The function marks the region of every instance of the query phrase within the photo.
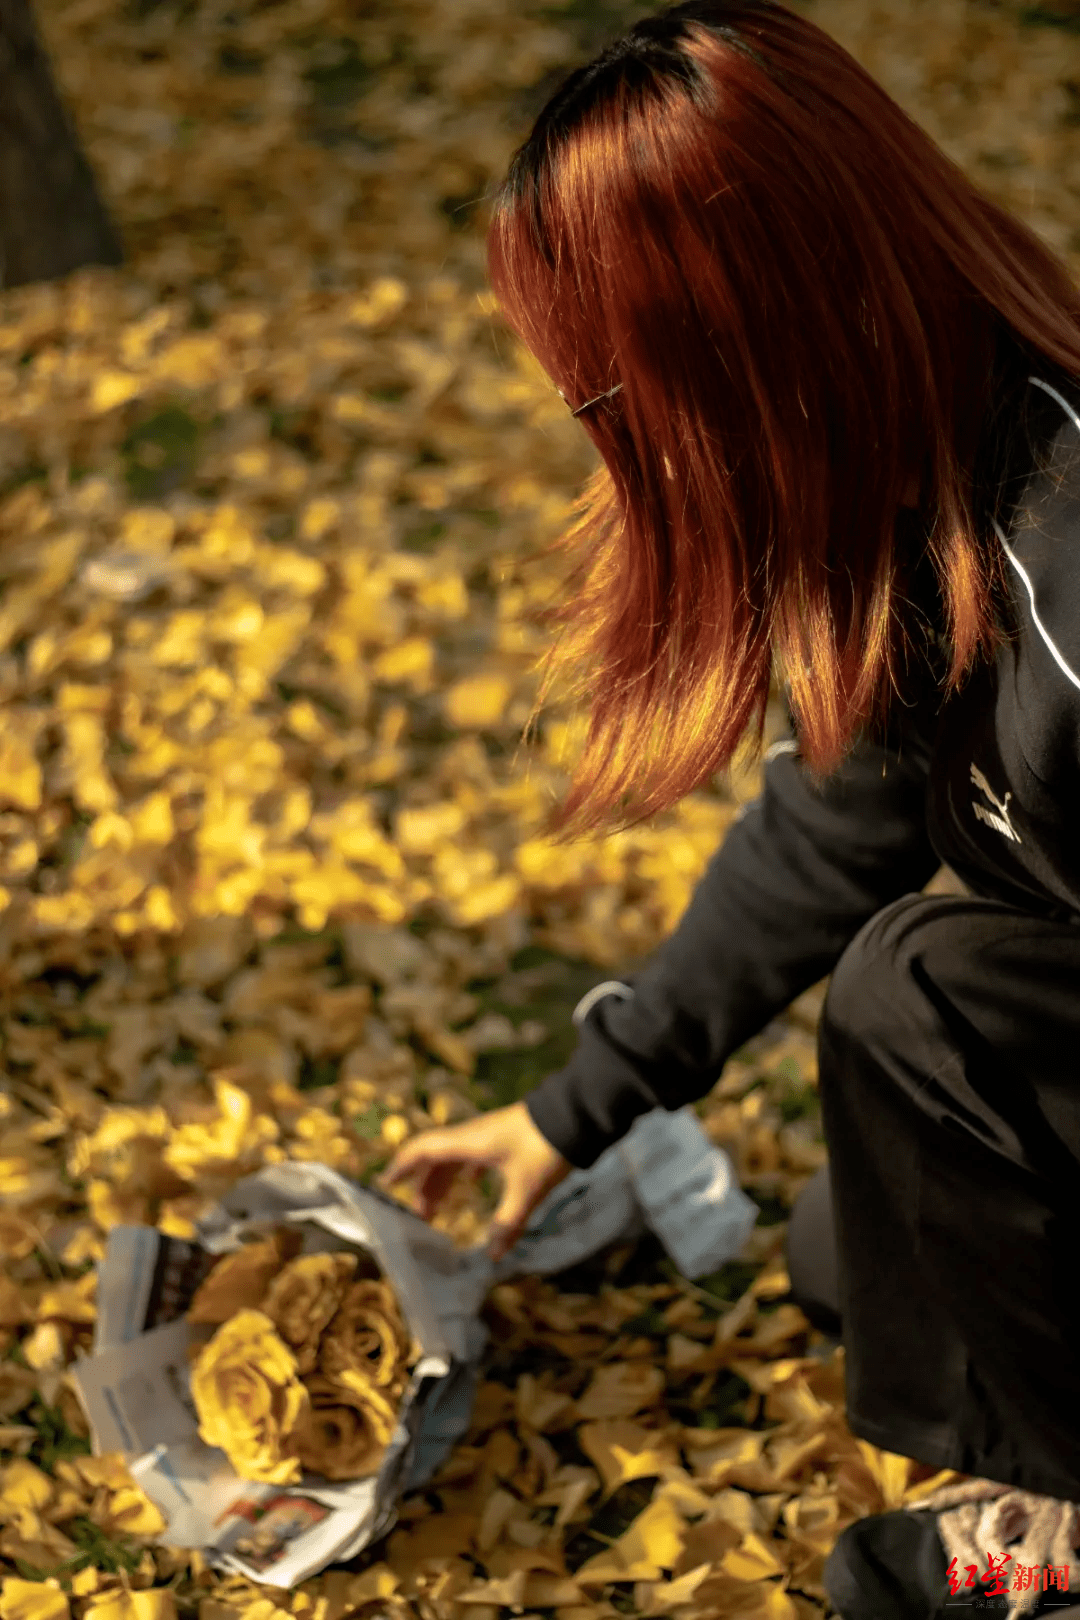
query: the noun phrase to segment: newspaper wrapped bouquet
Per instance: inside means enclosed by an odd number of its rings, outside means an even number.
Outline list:
[[[574,1172],[542,1203],[516,1247],[496,1265],[484,1249],[463,1251],[400,1204],[319,1164],[282,1163],[242,1179],[202,1221],[192,1243],[144,1226],[114,1226],[100,1270],[94,1350],[72,1369],[98,1452],[123,1452],[133,1476],[167,1520],[166,1543],[201,1549],[216,1568],[287,1589],[334,1562],[346,1561],[391,1527],[401,1495],[429,1480],[468,1427],[485,1333],[479,1311],[492,1283],[515,1273],[549,1274],[651,1228],[685,1276],[704,1276],[740,1250],[758,1210],[740,1191],[727,1157],[708,1141],[692,1111],[647,1114],[589,1170]]]
[[[482,1253],[463,1252],[398,1203],[316,1164],[281,1164],[242,1179],[201,1223],[192,1243],[144,1226],[113,1227],[100,1271],[94,1353],[76,1364],[74,1376],[99,1452],[121,1451],[138,1483],[167,1519],[169,1544],[203,1549],[216,1566],[271,1584],[290,1587],[333,1561],[346,1560],[390,1526],[400,1493],[430,1477],[467,1425],[484,1334],[478,1311],[491,1280],[491,1263]]]
[[[305,1470],[337,1482],[376,1473],[396,1427],[400,1402],[421,1349],[405,1323],[392,1287],[364,1257],[352,1252],[297,1254],[297,1233],[283,1228],[220,1259],[195,1294],[186,1316],[196,1332],[197,1353],[191,1373],[191,1390],[202,1440],[223,1450],[240,1478],[274,1484],[298,1484]],[[199,1349],[197,1342],[208,1330],[212,1334]]]

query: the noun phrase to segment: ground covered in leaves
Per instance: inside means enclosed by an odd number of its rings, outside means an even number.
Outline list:
[[[588,986],[640,960],[669,932],[755,774],[751,766],[635,831],[560,849],[543,837],[544,815],[563,789],[582,719],[553,701],[529,747],[518,747],[545,641],[534,615],[560,588],[536,550],[557,531],[590,464],[586,437],[494,319],[482,278],[483,199],[555,78],[640,8],[583,0],[556,7],[483,0],[47,0],[41,18],[67,95],[128,246],[128,265],[0,298],[0,1115],[0,1620],[272,1620],[413,1614],[421,1620],[600,1620],[609,1614],[796,1620],[824,1614],[821,1561],[843,1524],[921,1488],[910,1465],[853,1440],[843,1421],[842,1362],[787,1300],[780,1246],[791,1199],[822,1158],[814,1086],[814,992],[735,1059],[700,1113],[763,1211],[744,1260],[693,1286],[646,1243],[556,1280],[502,1285],[489,1303],[492,1348],[470,1436],[381,1547],[291,1594],[219,1579],[191,1557],[150,1546],[158,1517],[115,1458],[91,1459],[65,1371],[93,1332],[95,1262],[113,1223],[148,1220],[179,1236],[238,1173],[290,1157],[369,1177],[410,1132],[518,1097],[571,1049],[570,1009]],[[839,36],[978,179],[1080,265],[1080,70],[1071,0],[811,0],[811,15]],[[441,1221],[462,1243],[483,1237],[487,1192],[463,1187]]]

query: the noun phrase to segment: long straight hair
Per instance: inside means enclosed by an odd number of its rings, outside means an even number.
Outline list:
[[[1080,376],[1080,295],[1065,266],[1028,228],[986,198],[834,39],[775,0],[691,0],[644,21],[565,81],[543,109],[497,196],[488,236],[488,276],[506,321],[537,358],[589,432],[602,460],[555,550],[573,558],[565,603],[545,616],[558,630],[526,736],[558,675],[590,709],[584,749],[552,831],[560,839],[645,819],[728,766],[743,739],[759,743],[772,672],[783,680],[806,764],[827,774],[901,689],[911,642],[909,589],[916,560],[896,538],[905,488],[915,479],[923,522],[918,550],[930,561],[944,606],[950,691],[997,642],[998,560],[976,517],[972,478],[1002,350]]]

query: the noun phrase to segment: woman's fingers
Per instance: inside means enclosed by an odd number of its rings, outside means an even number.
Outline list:
[[[381,1184],[388,1187],[413,1178],[430,1166],[440,1164],[464,1164],[475,1162],[475,1151],[466,1137],[459,1138],[444,1129],[437,1128],[423,1132],[402,1146],[380,1177]]]
[[[458,1172],[462,1171],[474,1177],[485,1168],[498,1166],[500,1155],[480,1126],[483,1121],[473,1121],[464,1126],[427,1130],[403,1145],[379,1178],[379,1184],[384,1190],[410,1181],[416,1189],[419,1212],[425,1220],[432,1217],[447,1194]]]
[[[379,1185],[385,1189],[406,1182],[412,1182],[416,1195],[418,1212],[426,1220],[430,1219],[449,1190],[462,1161],[456,1154],[448,1157],[436,1152],[416,1151],[408,1155],[399,1153],[379,1178]],[[424,1138],[420,1137],[417,1144],[423,1144]]]
[[[571,1167],[536,1129],[524,1104],[518,1103],[454,1126],[428,1129],[402,1146],[379,1180],[386,1189],[407,1181],[414,1183],[420,1213],[429,1220],[448,1192],[458,1171],[476,1175],[485,1168],[497,1171],[502,1177],[502,1193],[489,1240],[492,1254],[498,1259],[514,1243],[539,1199],[563,1178]]]
[[[393,1159],[379,1177],[384,1184],[391,1185],[413,1177],[437,1156],[437,1137],[439,1133],[435,1131],[427,1131],[400,1146]]]
[[[489,1232],[488,1247],[493,1260],[500,1260],[518,1239],[526,1223],[533,1203],[527,1192],[519,1188],[508,1189],[493,1218]]]
[[[455,1164],[443,1161],[428,1166],[418,1184],[419,1204],[419,1212],[424,1220],[429,1220],[436,1211],[450,1189],[455,1179],[457,1168]]]
[[[493,1260],[501,1259],[517,1240],[526,1225],[531,1214],[543,1197],[562,1181],[571,1166],[552,1150],[548,1149],[543,1158],[523,1156],[505,1169],[502,1196],[493,1218],[488,1244]]]

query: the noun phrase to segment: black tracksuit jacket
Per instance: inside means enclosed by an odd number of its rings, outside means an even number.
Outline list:
[[[862,741],[824,782],[814,782],[792,742],[769,750],[761,797],[744,809],[707,867],[681,923],[644,967],[625,978],[631,997],[602,997],[588,1010],[569,1064],[546,1078],[527,1100],[531,1115],[544,1136],[574,1165],[587,1166],[647,1109],[677,1109],[709,1091],[729,1057],[803,991],[829,973],[862,925],[890,901],[924,886],[943,862],[974,892],[1042,917],[1080,922],[1080,381],[1029,360],[1002,407],[1008,432],[985,480],[986,520],[1006,555],[1012,625],[1009,641],[948,699],[930,662],[893,709],[882,735]]]

